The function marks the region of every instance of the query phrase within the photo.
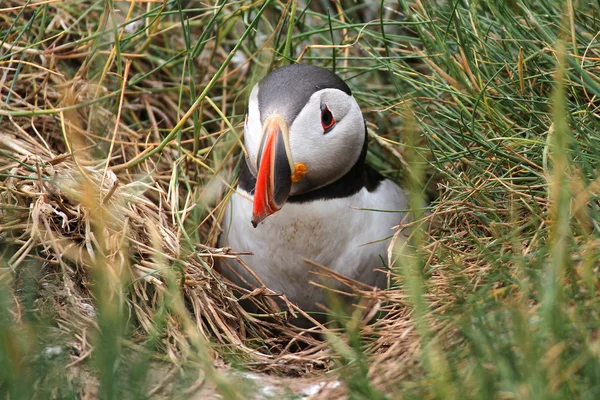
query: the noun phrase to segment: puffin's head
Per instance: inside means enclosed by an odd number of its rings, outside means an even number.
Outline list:
[[[248,167],[256,179],[252,222],[254,226],[281,208],[289,197],[305,193],[323,187],[341,178],[351,169],[361,156],[366,139],[365,123],[360,109],[345,82],[331,71],[315,66],[296,64],[275,69],[254,87],[250,96],[244,131]]]

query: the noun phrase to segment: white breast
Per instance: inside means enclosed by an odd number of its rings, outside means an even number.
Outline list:
[[[381,210],[405,210],[407,206],[407,193],[390,180],[383,180],[375,192],[369,192],[364,188],[354,195],[346,198],[319,200],[300,204],[286,203],[281,210],[270,216],[256,228],[251,226],[252,206],[252,196],[240,189],[232,196],[223,221],[224,231],[220,239],[220,246],[230,246],[236,251],[254,253],[240,258],[262,279],[266,286],[275,291],[285,293],[288,299],[307,311],[315,310],[315,303],[327,304],[327,297],[323,290],[309,283],[319,280],[308,263],[304,262],[303,258],[312,260],[348,277],[370,285],[385,287],[386,275],[374,270],[386,268],[387,252],[394,226],[398,225],[405,216],[402,212],[393,213],[359,210],[354,208],[365,208]],[[236,262],[228,264],[249,282],[257,284],[249,273]],[[222,272],[231,279],[240,283],[225,265]]]

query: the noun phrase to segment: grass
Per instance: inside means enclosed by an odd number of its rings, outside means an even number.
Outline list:
[[[382,2],[224,2],[42,2],[4,0],[0,10],[0,397],[9,399],[98,397],[107,398],[185,397],[207,384],[225,398],[247,398],[252,390],[221,365],[279,375],[341,380],[318,397],[381,398],[597,398],[600,391],[599,291],[600,243],[600,133],[598,115],[600,45],[598,39],[600,9],[595,2],[574,1]],[[333,69],[349,83],[368,121],[371,144],[367,160],[374,168],[412,190],[412,208],[419,218],[426,195],[429,208],[406,244],[396,243],[392,256],[391,288],[380,294],[362,290],[364,308],[342,318],[341,329],[327,329],[326,340],[302,335],[282,318],[291,310],[277,310],[265,295],[251,297],[272,320],[247,313],[234,299],[245,293],[224,282],[212,268],[216,259],[236,256],[215,248],[222,211],[238,171],[243,116],[249,88],[273,67],[299,61]],[[362,323],[362,312],[381,314],[373,324]]]

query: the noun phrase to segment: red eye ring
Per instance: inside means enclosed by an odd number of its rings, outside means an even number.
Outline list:
[[[325,105],[326,106],[321,106],[321,122],[324,133],[328,133],[336,123],[335,119],[333,115],[327,106]]]
[[[246,114],[245,119],[245,123],[247,126],[248,122],[248,114]]]

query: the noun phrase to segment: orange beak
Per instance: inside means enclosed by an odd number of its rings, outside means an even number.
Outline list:
[[[289,149],[288,129],[287,124],[283,118],[277,115],[272,115],[267,118],[257,158],[258,172],[254,194],[253,213],[251,222],[255,227],[266,218],[281,209],[289,196],[292,185],[292,173],[294,169]]]

